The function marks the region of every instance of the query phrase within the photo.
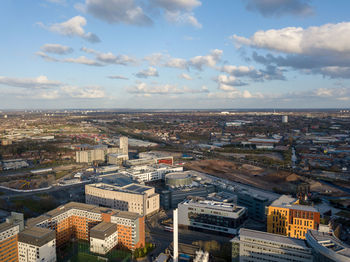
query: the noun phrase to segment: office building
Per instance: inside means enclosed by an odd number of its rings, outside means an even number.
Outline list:
[[[232,244],[232,262],[259,262],[263,261],[286,262],[312,262],[313,258],[311,248],[307,247],[305,241],[288,237],[264,232],[241,228],[238,236],[231,240]]]
[[[121,187],[107,184],[103,183],[98,183],[94,184],[85,185],[85,195],[86,203],[106,207],[114,208],[120,210],[138,213],[142,216],[148,215],[157,212],[159,209],[159,194],[155,193],[155,188],[147,186],[138,184],[130,184]]]
[[[102,254],[103,255],[107,254],[110,250],[116,246],[118,242],[118,238],[117,225],[113,223],[107,222],[101,222],[101,223],[93,227],[90,231],[90,251],[94,253]]]
[[[282,123],[288,123],[288,116],[287,115],[283,115],[282,118]]]
[[[176,208],[179,203],[185,200],[188,196],[206,197],[210,194],[215,192],[216,190],[215,186],[210,184],[209,185],[205,184],[198,184],[200,185],[183,188],[169,188],[166,190],[161,191],[160,198],[160,205],[165,209]]]
[[[31,227],[19,233],[18,238],[18,262],[39,262],[43,261],[48,262],[52,262],[56,261],[56,254],[55,231],[47,228]]]
[[[282,195],[279,199],[275,200],[268,208],[267,219],[267,231],[271,233],[283,235],[294,238],[305,239],[306,234],[308,229],[318,229],[320,221],[320,214],[314,207],[305,205],[300,205],[296,199],[285,195]]]
[[[330,232],[322,232],[315,230],[308,230],[306,237],[306,241],[308,245],[312,248],[313,252],[314,262],[346,262],[350,261],[350,246],[345,244],[337,238]]]
[[[265,221],[266,219],[265,209],[271,202],[267,197],[250,192],[246,190],[242,190],[237,192],[237,204],[239,205],[247,208],[249,217],[256,220],[261,221]]]
[[[121,211],[109,208],[99,207],[92,205],[74,202],[70,202],[46,213],[36,218],[28,219],[26,225],[27,228],[36,227],[48,228],[54,230],[56,234],[56,245],[59,247],[70,241],[72,238],[89,241],[90,231],[93,227],[103,222],[110,222],[116,224],[118,229],[118,243],[124,243],[124,246],[130,249],[136,249],[136,248],[145,246],[145,234],[144,217],[136,213]],[[125,220],[128,224],[128,230],[120,232],[119,230],[124,228]]]
[[[178,205],[179,220],[179,224],[186,227],[191,228],[203,230],[207,230],[217,232],[229,234],[237,234],[239,228],[247,217],[247,211],[245,207],[238,206],[232,203],[226,203],[214,201],[204,200],[201,198],[192,198],[184,201]]]
[[[108,154],[113,154],[128,155],[128,138],[126,137],[121,137],[120,140],[120,148],[116,147],[110,148],[104,145],[90,146],[88,145],[80,148],[82,149],[76,152],[76,162],[79,163],[92,163],[95,161],[100,161],[105,162]]]
[[[103,149],[91,149],[93,150],[76,151],[76,162],[79,163],[91,163],[95,161],[100,161],[104,162],[105,160],[105,150]]]

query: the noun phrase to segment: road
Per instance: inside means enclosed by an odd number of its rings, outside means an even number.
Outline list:
[[[74,188],[85,187],[85,183],[81,184],[74,184],[67,186],[54,186],[51,188],[47,190],[31,192],[16,192],[9,190],[4,189],[0,189],[0,191],[4,192],[4,195],[2,195],[1,194],[0,199],[5,199],[9,197],[18,197],[29,196],[44,193],[50,193],[58,191],[66,190],[67,191],[70,189]]]

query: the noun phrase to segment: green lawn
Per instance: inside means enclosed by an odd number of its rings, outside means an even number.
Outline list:
[[[84,253],[79,252],[76,256],[73,257],[71,261],[74,262],[93,262],[98,261],[98,260],[97,256],[92,255]]]

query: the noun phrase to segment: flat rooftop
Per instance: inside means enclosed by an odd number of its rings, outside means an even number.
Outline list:
[[[120,217],[126,217],[128,214],[130,219],[130,217],[137,219],[140,216],[136,213],[125,211],[120,211],[115,209],[109,208],[101,207],[94,205],[76,202],[70,202],[68,203],[60,206],[38,217],[30,219],[27,220],[26,226],[29,227],[34,226],[48,219],[55,217],[68,211],[72,209],[84,210],[85,211],[98,214],[105,213]]]
[[[133,191],[138,193],[142,193],[150,189],[152,189],[152,187],[144,186],[145,185],[133,184],[129,184],[131,185],[127,185],[122,188],[130,191]]]
[[[117,213],[112,216],[114,216],[128,219],[135,220],[141,216],[137,213],[125,211],[117,211]]]
[[[189,199],[184,201],[181,203],[180,204],[197,206],[200,207],[214,209],[218,209],[223,211],[232,212],[239,212],[243,209],[245,209],[245,208],[232,203],[228,203],[210,200],[197,199],[193,198],[194,199]]]
[[[106,239],[104,238],[108,237],[113,234],[117,231],[117,225],[113,223],[107,222],[102,222],[91,228],[90,233],[90,237],[101,239]]]
[[[338,254],[346,257],[350,259],[350,246],[345,244],[337,238],[332,234],[316,231],[318,230],[309,230],[308,233],[310,236],[318,242],[318,244]]]
[[[151,187],[142,185],[134,183],[123,186],[122,187],[108,184],[104,183],[98,183],[94,184],[90,184],[86,186],[91,187],[93,187],[107,190],[112,191],[122,192],[138,194],[143,194],[144,192],[149,190],[153,188]]]
[[[304,240],[292,238],[286,236],[275,234],[259,231],[243,228],[242,229],[241,227],[239,236],[242,240],[242,237],[248,237],[254,239],[259,239],[275,243],[279,245],[283,244],[293,246],[291,247],[302,249],[309,250]]]
[[[26,229],[19,233],[18,237],[18,241],[21,242],[37,246],[39,247],[44,245],[52,240],[56,238],[55,233],[55,231],[50,229],[38,227],[32,227]]]
[[[10,223],[4,222],[5,223],[1,223],[0,226],[0,232],[3,232],[7,230],[13,228],[11,227],[15,227],[16,226]]]
[[[275,207],[287,208],[305,211],[315,212],[319,212],[318,211],[315,207],[306,205],[293,204],[297,201],[297,199],[286,195],[282,195],[281,197],[272,202],[270,206]]]

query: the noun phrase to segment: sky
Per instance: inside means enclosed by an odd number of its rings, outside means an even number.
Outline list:
[[[293,108],[350,108],[350,1],[344,0],[139,0],[2,0],[0,4],[0,109],[66,109],[75,108],[188,109]]]

